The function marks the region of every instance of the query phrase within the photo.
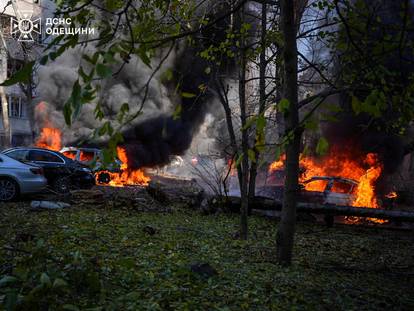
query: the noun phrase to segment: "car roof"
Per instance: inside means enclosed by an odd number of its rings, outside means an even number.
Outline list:
[[[303,182],[306,183],[316,180],[333,180],[345,182],[351,183],[357,185],[358,183],[357,181],[352,179],[340,177],[334,176],[314,176],[309,179]]]
[[[87,151],[100,152],[101,150],[97,148],[80,147],[75,147],[69,146],[71,147],[64,147],[60,150],[65,151],[75,151],[79,150],[83,151]]]
[[[60,152],[53,150],[45,148],[33,147],[13,147],[8,149],[7,149],[2,152],[4,153],[9,151],[18,150],[32,150],[47,151],[60,154]]]
[[[70,160],[70,161],[72,160],[66,157],[66,156],[58,151],[55,151],[50,149],[35,147],[15,147],[7,149],[1,152],[4,154],[5,154],[11,151],[20,150],[31,150],[44,151],[52,153],[64,159],[65,160]]]

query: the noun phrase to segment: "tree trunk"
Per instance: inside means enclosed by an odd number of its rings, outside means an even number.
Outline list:
[[[217,93],[219,96],[219,98],[225,112],[226,121],[227,129],[229,134],[231,147],[236,160],[239,154],[239,149],[237,143],[236,135],[234,129],[232,121],[232,113],[229,102],[228,95],[227,97],[228,92],[221,79],[217,76],[216,72],[216,77],[214,81]],[[241,167],[237,165],[237,173],[239,184],[243,183],[242,182],[242,174]]]
[[[266,69],[267,65],[266,54],[266,38],[267,16],[267,8],[265,3],[262,3],[261,16],[261,47],[259,67],[259,115],[265,112],[266,104]],[[249,192],[248,190],[249,202],[255,195],[256,181],[258,164],[260,157],[260,151],[255,147],[255,161],[251,164],[249,176]],[[258,136],[257,128],[256,131],[256,140]],[[250,208],[249,213],[250,215]]]
[[[0,87],[0,94],[2,110],[2,116],[3,128],[5,137],[3,147],[10,147],[11,145],[11,132],[9,119],[9,115],[8,102],[4,87]]]
[[[248,130],[245,126],[247,122],[246,106],[246,72],[247,62],[246,55],[245,38],[242,36],[240,40],[240,58],[239,81],[239,97],[240,115],[242,130],[242,154],[241,167],[242,175],[240,187],[241,195],[241,211],[240,234],[241,239],[247,239],[248,233],[248,224],[247,220],[248,214],[248,197],[249,165],[248,151],[249,147],[248,140]],[[244,21],[244,7],[241,8],[241,21]]]
[[[285,135],[288,139],[286,150],[286,162],[285,166],[286,176],[284,191],[284,196],[282,212],[276,240],[277,244],[277,260],[281,265],[291,265],[296,219],[296,207],[299,187],[298,185],[300,144],[301,132],[298,128],[299,124],[298,105],[297,68],[297,46],[296,39],[297,27],[295,21],[295,12],[294,1],[290,0],[281,0],[281,24],[284,40],[283,56],[284,68],[284,80],[283,95],[289,102],[289,109],[285,116],[285,124],[286,128]]]

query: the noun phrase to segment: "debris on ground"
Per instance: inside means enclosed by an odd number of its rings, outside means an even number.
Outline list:
[[[71,205],[67,203],[62,202],[44,201],[32,201],[30,205],[32,209],[60,209],[67,208],[71,207]]]

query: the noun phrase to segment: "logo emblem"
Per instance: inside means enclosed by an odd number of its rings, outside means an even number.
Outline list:
[[[18,12],[17,19],[13,17],[11,19],[11,34],[18,36],[18,41],[23,42],[32,42],[34,41],[32,33],[41,34],[41,18],[32,19],[33,12],[26,11],[24,12]]]

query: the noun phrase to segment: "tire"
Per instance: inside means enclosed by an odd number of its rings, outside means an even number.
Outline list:
[[[52,186],[53,188],[56,192],[66,194],[64,193],[69,193],[71,188],[71,184],[70,179],[66,176],[60,176],[54,180]]]
[[[0,181],[0,201],[11,201],[16,199],[19,195],[19,185],[13,180],[9,178],[1,178]]]
[[[97,173],[97,178],[98,184],[108,184],[110,182],[111,178],[109,174],[105,172],[99,172],[101,173]]]

